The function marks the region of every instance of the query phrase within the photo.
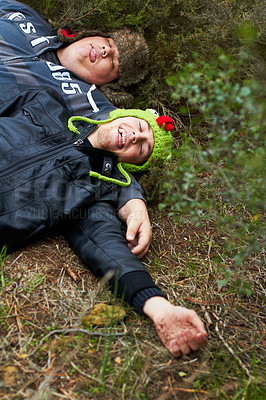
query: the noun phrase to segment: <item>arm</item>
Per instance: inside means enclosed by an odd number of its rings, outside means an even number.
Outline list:
[[[126,238],[128,242],[128,246],[131,251],[140,258],[141,258],[147,253],[150,243],[152,235],[151,226],[147,209],[145,204],[143,200],[139,199],[132,199],[128,201],[120,208],[118,213],[121,220],[126,223],[127,227]]]
[[[83,220],[75,222],[64,229],[66,235],[74,251],[78,254],[93,273],[98,276],[108,276],[109,271],[115,272],[110,280],[110,287],[115,291],[117,278],[117,294],[123,296],[124,300],[140,312],[144,312],[154,323],[159,336],[166,347],[174,356],[178,356],[182,353],[187,354],[191,349],[195,350],[207,343],[206,333],[202,323],[194,311],[171,305],[165,298],[164,294],[156,285],[138,258],[129,250],[125,239],[120,228],[120,223],[110,203],[99,202],[92,205],[88,211],[88,215]]]
[[[189,354],[191,350],[196,350],[207,345],[207,333],[201,320],[195,312],[195,311],[173,305],[167,300],[164,297],[150,297],[144,304],[143,311],[154,322],[158,335],[166,348],[167,348],[174,357],[178,357],[184,354]]]

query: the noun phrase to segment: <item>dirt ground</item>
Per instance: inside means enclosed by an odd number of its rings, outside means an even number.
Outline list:
[[[215,230],[207,227],[197,228],[190,223],[179,227],[170,217],[151,210],[151,218],[153,229],[153,239],[148,255],[142,260],[156,282],[175,304],[193,308],[205,322],[210,337],[207,348],[176,360],[168,353],[159,340],[151,322],[123,303],[121,307],[126,311],[126,317],[114,325],[107,323],[102,326],[88,326],[84,334],[82,320],[97,303],[121,305],[120,299],[115,300],[101,281],[93,277],[61,236],[47,238],[12,254],[2,263],[0,311],[0,399],[6,400],[17,399],[155,399],[159,400],[178,399],[262,399],[265,361],[265,311],[264,296],[265,272],[255,259],[236,272],[234,277],[249,280],[253,295],[240,297],[232,283],[219,288],[218,281],[224,277],[215,262],[218,256],[221,263],[231,263],[229,259],[223,259],[223,245],[226,237],[217,237]]]

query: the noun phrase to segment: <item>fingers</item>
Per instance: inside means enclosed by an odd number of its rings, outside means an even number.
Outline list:
[[[171,341],[171,342],[168,347],[168,349],[173,356],[176,357],[180,357],[182,354],[187,355],[193,350],[195,351],[199,349],[201,345],[197,342],[196,338],[192,335],[190,331],[186,331],[184,334],[180,333],[176,335],[176,339]]]
[[[138,242],[138,238],[135,238],[135,239],[129,242],[128,243],[128,247],[131,251],[133,253],[139,258],[141,259],[145,254],[147,250],[146,251],[146,246],[141,243]]]
[[[174,357],[179,357],[183,354],[188,355],[191,351],[195,351],[207,345],[207,334],[203,325],[198,315],[192,310],[177,306],[169,309],[165,306],[158,304],[154,312],[154,306],[152,316],[159,336],[165,346]],[[160,316],[156,316],[156,309]],[[155,317],[153,316],[155,311]]]
[[[199,349],[199,345],[196,339],[193,334],[189,331],[185,331],[185,335],[187,342],[191,349],[195,351]]]
[[[207,336],[202,334],[203,333],[195,333],[194,335],[190,332],[192,331],[187,330],[184,334],[186,338],[186,340],[191,350],[195,351],[202,347],[205,347],[207,344]]]
[[[128,243],[128,246],[131,251],[140,259],[146,254],[149,248],[149,242],[147,245],[146,241],[143,241],[143,242],[140,240],[138,241],[139,238],[133,241]]]
[[[149,220],[140,221],[135,219],[130,219],[127,228],[126,238],[128,241],[128,246],[133,253],[139,258],[142,258],[146,253],[148,251],[151,239],[151,230]]]
[[[196,329],[196,330],[204,336],[207,337],[207,333],[205,329],[204,325],[202,321],[194,310],[189,310],[189,314],[188,312],[187,317],[188,322],[190,322]]]
[[[179,357],[183,354],[186,355],[190,353],[192,351],[196,351],[200,349],[201,347],[205,347],[207,344],[207,338],[206,336],[201,334],[201,333],[192,332],[191,330],[187,330],[183,333],[184,334],[180,333],[176,335],[176,340],[173,340],[168,349],[174,357]]]
[[[127,241],[132,242],[135,240],[139,226],[139,223],[137,219],[129,219],[127,227],[126,237]]]
[[[173,356],[177,358],[182,356],[183,355],[187,355],[192,351],[198,351],[201,346],[195,341],[191,341],[190,344],[187,343],[185,338],[177,340],[176,340],[171,343],[171,345],[169,345],[168,349]]]
[[[145,203],[140,199],[135,198],[128,201],[120,208],[118,213],[119,217],[122,221],[126,222],[127,227],[126,238],[128,242],[128,246],[133,253],[140,258],[144,256],[148,250],[151,239],[151,227],[148,212]]]
[[[170,348],[167,348],[170,353],[176,358],[177,358],[181,357],[182,353],[179,349],[179,345],[176,341],[172,341],[174,342],[168,347]]]

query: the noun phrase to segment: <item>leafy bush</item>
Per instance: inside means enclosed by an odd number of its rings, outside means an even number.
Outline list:
[[[56,27],[63,24],[69,24],[75,31],[85,27],[89,29],[100,28],[104,30],[121,28],[126,26],[137,29],[144,34],[149,46],[151,54],[151,72],[141,86],[130,88],[136,99],[135,107],[157,107],[158,100],[171,110],[176,111],[176,104],[169,95],[169,87],[165,81],[166,76],[173,74],[186,63],[192,61],[192,54],[196,51],[206,60],[215,59],[217,46],[232,55],[237,55],[245,45],[246,35],[240,28],[244,23],[253,27],[256,38],[256,51],[260,53],[263,59],[265,52],[264,46],[266,33],[263,10],[265,5],[263,0],[147,0],[116,0],[112,1],[104,0],[45,0],[41,1],[33,0],[23,0],[23,2],[35,8]],[[242,77],[250,76],[253,71],[256,60],[252,60],[241,72]]]
[[[174,150],[174,158],[167,174],[167,180],[162,187],[166,196],[160,208],[168,207],[171,215],[186,220],[187,216],[197,224],[201,224],[204,220],[213,221],[224,235],[228,236],[227,245],[228,249],[234,252],[234,261],[236,265],[243,263],[249,255],[261,252],[263,242],[263,215],[265,204],[265,101],[262,95],[262,86],[260,82],[251,80],[241,84],[237,82],[237,75],[245,59],[239,60],[221,53],[217,61],[207,63],[196,57],[194,62],[186,65],[183,70],[168,79],[168,84],[174,88],[173,99],[186,105],[191,115],[196,109],[198,117],[196,123],[191,122],[191,129],[184,133],[179,147]]]

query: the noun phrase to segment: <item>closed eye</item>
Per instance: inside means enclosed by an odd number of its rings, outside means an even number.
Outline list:
[[[112,65],[112,69],[114,69],[115,68],[113,56],[111,60]],[[112,47],[112,45],[109,39],[107,39],[108,44],[111,49]]]

